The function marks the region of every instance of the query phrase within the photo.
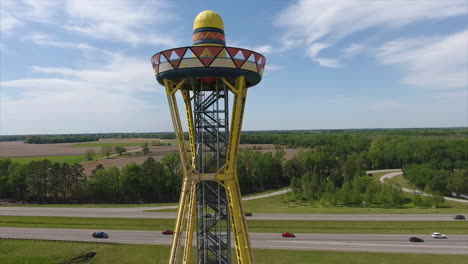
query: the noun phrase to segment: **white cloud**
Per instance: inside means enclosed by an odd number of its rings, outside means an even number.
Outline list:
[[[335,59],[325,58],[313,58],[315,59],[313,60],[318,62],[320,66],[332,68],[337,68],[342,66],[340,62],[339,61]]]
[[[330,45],[331,44],[321,43],[314,43],[308,47],[306,51],[307,56],[311,57],[312,58],[316,58],[320,51],[321,51],[324,49],[328,48]]]
[[[33,66],[32,70],[42,76],[38,78],[27,78],[4,81],[0,82],[1,90],[1,117],[0,134],[8,134],[29,133],[33,131],[37,133],[50,133],[110,131],[160,131],[171,130],[170,120],[166,104],[160,106],[144,98],[140,94],[151,95],[161,94],[161,98],[165,98],[163,88],[156,83],[150,62],[117,54],[112,57],[108,63],[101,68],[95,69],[79,69]]]
[[[47,1],[27,0],[23,0],[24,4],[24,8],[20,12],[22,11],[22,17],[23,17],[29,20],[44,23],[54,23],[55,17],[62,7],[61,1]]]
[[[54,17],[58,12],[61,5],[60,1],[48,1],[20,0],[2,0],[0,7],[1,20],[0,23],[0,33],[3,35],[8,35],[12,34],[14,29],[22,26],[29,22],[51,23]]]
[[[282,70],[283,68],[283,66],[275,64],[271,64],[267,62],[265,67],[265,71],[267,72],[274,71]]]
[[[348,47],[341,50],[344,56],[353,56],[357,54],[363,50],[363,46],[359,44],[353,43]]]
[[[465,0],[441,1],[437,0],[409,1],[398,0],[392,1],[366,1],[358,0],[336,1],[317,1],[299,0],[288,7],[278,15],[276,22],[278,26],[285,28],[282,38],[285,42],[285,47],[305,46],[307,50],[307,55],[311,57],[318,57],[320,52],[322,43],[326,43],[331,47],[352,34],[377,27],[389,29],[401,27],[414,22],[436,19],[442,19],[450,17],[463,15],[468,13],[468,4]],[[350,51],[358,51],[357,46],[350,47]],[[324,66],[329,64],[324,62]]]
[[[64,27],[65,29],[86,35],[93,38],[110,40],[128,43],[135,45],[144,43],[171,46],[176,45],[177,42],[171,35],[154,32],[159,28],[155,25],[165,23],[175,17],[170,11],[170,7],[165,1],[139,1],[137,5],[132,1],[124,0],[102,1],[97,2],[68,0],[65,5],[65,11],[68,16],[68,22]]]
[[[6,14],[2,12],[3,13],[2,16],[0,23],[0,34],[5,35],[11,34],[12,30],[16,27],[21,25],[24,24],[14,17],[8,14]]]
[[[400,66],[406,71],[406,76],[403,80],[404,83],[424,87],[441,89],[458,88],[468,88],[468,30],[447,36],[439,37],[429,37],[400,39],[388,42],[384,44],[378,49],[377,56],[381,63]]]
[[[53,47],[64,48],[71,48],[87,50],[95,49],[94,47],[82,42],[78,43],[66,41],[61,41],[54,39],[54,37],[50,35],[41,33],[33,33],[23,37],[23,40],[29,40],[36,44],[36,45],[43,46]]]
[[[251,49],[252,50],[261,54],[269,54],[273,52],[273,47],[270,45],[261,45],[263,46],[258,46]]]

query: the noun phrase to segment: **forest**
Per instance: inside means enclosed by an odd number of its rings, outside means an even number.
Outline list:
[[[433,194],[432,204],[439,204],[442,196],[459,196],[468,193],[468,129],[431,129],[429,130],[399,130],[307,132],[302,131],[284,132],[246,132],[242,137],[242,143],[261,144],[274,144],[276,149],[271,153],[258,151],[254,149],[240,149],[237,170],[242,193],[247,194],[288,186],[292,189],[292,199],[307,201],[317,201],[327,204],[339,205],[396,207],[408,202],[400,189],[388,184],[382,185],[366,174],[365,170],[380,169],[403,169],[404,176],[413,187]],[[150,157],[142,165],[130,164],[121,169],[97,167],[90,176],[83,175],[81,166],[77,164],[73,165],[53,163],[46,160],[22,165],[6,159],[0,160],[0,197],[32,201],[69,200],[93,202],[164,202],[177,201],[180,189],[181,176],[178,153],[166,155],[161,161],[156,161]],[[300,148],[299,154],[289,160],[285,159],[285,148]]]

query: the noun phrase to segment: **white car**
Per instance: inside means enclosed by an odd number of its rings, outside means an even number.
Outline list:
[[[431,236],[436,239],[447,239],[447,237],[443,234],[435,232],[431,234]]]

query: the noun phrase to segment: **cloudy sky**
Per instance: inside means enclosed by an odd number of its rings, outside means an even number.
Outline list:
[[[282,1],[278,0],[246,1],[187,1],[51,0],[0,0],[0,134],[16,134],[173,131],[164,89],[155,80],[150,62],[152,54],[168,48],[191,45],[193,18],[206,8],[216,11],[224,18],[227,45],[256,50],[268,58],[263,82],[249,91],[244,122],[244,130],[342,129],[353,128],[452,127],[468,126],[468,0],[427,0],[389,1],[354,0],[332,1],[307,0]]]

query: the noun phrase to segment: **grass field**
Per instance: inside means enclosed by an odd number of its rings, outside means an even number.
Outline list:
[[[87,161],[85,155],[73,155],[69,156],[49,156],[27,157],[17,157],[7,158],[15,162],[17,162],[23,164],[28,163],[32,161],[39,161],[47,159],[48,160],[52,162],[67,163],[71,164],[85,162],[83,161]],[[105,157],[103,154],[95,154],[94,159],[97,159]]]
[[[448,234],[468,234],[468,221],[362,221],[286,221],[264,220],[248,220],[249,232],[270,233],[281,232],[287,230],[291,232],[304,233],[332,233],[355,234],[429,234],[435,230]],[[171,229],[174,227],[175,219],[137,219],[115,218],[90,218],[68,217],[41,217],[19,216],[2,216],[0,219],[0,226],[7,227],[53,228],[94,229],[129,230],[160,230]]]
[[[399,185],[399,186],[404,188],[411,189],[411,191],[414,187],[402,176],[404,175],[399,175],[387,180],[386,183],[390,183],[392,184]]]
[[[67,242],[21,240],[0,239],[0,263],[11,264],[39,264],[62,263],[75,257],[91,251],[98,252],[91,263],[96,264],[104,264],[108,263],[123,264],[159,264],[168,263],[169,251],[169,246],[149,245],[135,245]],[[457,264],[466,262],[466,256],[458,255],[409,254],[395,253],[344,252],[276,250],[254,249],[255,263],[260,264],[288,264],[292,263],[299,264],[334,264],[338,263],[355,264],[419,264],[434,263]]]
[[[134,143],[136,142],[130,143],[131,142],[125,143],[126,142],[120,143],[116,143],[100,142],[102,143],[96,142],[91,142],[87,143],[83,143],[73,144],[72,147],[86,148],[99,147],[109,146],[113,147],[118,146],[140,146],[144,143]],[[152,142],[148,142],[149,145]]]

